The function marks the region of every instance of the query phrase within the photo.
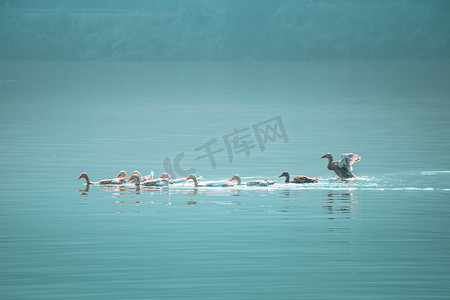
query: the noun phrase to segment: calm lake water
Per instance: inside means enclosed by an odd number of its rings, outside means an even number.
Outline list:
[[[0,299],[273,299],[450,299],[450,259],[450,163],[447,157],[450,143],[450,61],[272,62],[0,62],[1,152]],[[237,172],[246,180],[250,178],[277,180],[282,171],[322,178],[319,184],[294,185],[278,183],[270,187],[195,188],[189,183],[165,188],[105,187],[93,186],[89,189],[77,176],[85,170],[95,180],[115,177],[120,170],[161,173],[173,167],[179,177],[192,168],[206,179],[228,179]],[[355,152],[363,159],[354,165],[354,172],[359,178],[352,182],[338,181],[320,157],[329,151],[338,159],[341,153]],[[208,145],[214,153],[215,169],[206,155]],[[261,128],[268,134],[257,140],[255,128]]]

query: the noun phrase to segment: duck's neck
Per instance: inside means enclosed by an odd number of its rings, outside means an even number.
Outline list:
[[[126,182],[127,178],[128,178],[126,174],[123,176],[121,176],[114,179],[114,181],[115,181],[122,182],[120,183]]]
[[[93,184],[93,183],[90,179],[88,175],[86,173],[86,176],[84,177],[86,181],[86,184],[91,185],[89,184]]]
[[[198,184],[198,180],[197,177],[193,177],[192,179],[194,182],[194,184],[197,188]]]
[[[285,176],[285,183],[289,183],[290,177],[289,173],[288,175],[287,173]]]
[[[237,182],[237,185],[241,185],[242,182],[240,177],[237,177],[235,178]]]
[[[328,159],[328,163],[327,168],[330,170],[334,169],[332,168],[332,164],[333,158],[331,155],[327,157]]]
[[[142,179],[141,180],[141,175],[139,174],[137,174],[135,181],[135,185],[140,186]]]

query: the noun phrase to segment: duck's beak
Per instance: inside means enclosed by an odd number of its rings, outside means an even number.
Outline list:
[[[186,178],[185,181],[188,181],[189,179],[190,178]]]
[[[83,175],[80,175],[77,179],[77,180],[83,177],[81,176]]]
[[[120,174],[119,174],[114,178],[119,178],[120,176]]]
[[[319,157],[322,159],[322,158],[326,158],[326,155],[321,156],[323,157]]]
[[[233,181],[234,179],[234,177],[229,180],[229,181]]]
[[[278,175],[278,178],[282,177],[283,175],[282,173],[279,177]]]

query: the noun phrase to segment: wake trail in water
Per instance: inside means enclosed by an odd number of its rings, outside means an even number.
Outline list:
[[[424,175],[435,175],[450,174],[450,171],[445,170],[443,171],[422,171],[421,174]]]

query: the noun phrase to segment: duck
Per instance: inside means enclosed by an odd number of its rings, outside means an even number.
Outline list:
[[[240,175],[236,174],[234,174],[234,176],[229,180],[231,181],[235,180],[237,181],[237,185],[257,186],[267,186],[272,185],[277,181],[261,180],[255,180],[249,181],[242,183]]]
[[[114,183],[117,178],[111,179],[104,179],[97,182],[92,182],[89,177],[87,173],[88,172],[82,172],[78,178],[77,179],[77,180],[83,178],[86,180],[86,184],[94,184],[103,185],[112,184],[116,184],[118,183]]]
[[[127,181],[128,182],[133,181],[136,186],[140,186],[142,181],[142,179],[141,175],[139,171],[134,171],[130,176]]]
[[[131,174],[135,174],[139,173],[137,174],[141,175],[141,180],[142,182],[154,179],[154,172],[152,169],[151,172],[149,175],[144,176],[143,177],[139,171],[135,171]]]
[[[163,173],[160,178],[168,178],[169,182],[169,184],[175,184],[185,182],[185,178],[183,177],[181,178],[171,179],[171,177],[169,173]],[[201,176],[196,179],[199,180],[204,176]]]
[[[312,178],[305,176],[301,175],[297,176],[290,180],[290,176],[288,172],[286,171],[285,171],[278,177],[285,177],[285,182],[283,183],[299,183],[297,184],[306,183],[314,183],[318,182],[321,178],[322,177],[316,178]]]
[[[342,154],[341,156],[341,160],[339,161],[334,161],[333,163],[333,157],[329,152],[321,157],[321,159],[324,158],[328,158],[328,163],[327,168],[332,171],[333,171],[341,178],[356,178],[356,175],[352,172],[353,170],[352,164],[361,160],[361,158],[358,154],[350,153]]]
[[[116,177],[111,183],[112,184],[118,185],[126,183],[127,178],[127,174],[126,171],[123,170],[119,172],[119,173]]]
[[[135,171],[129,178],[127,181],[127,182],[134,181],[135,185],[140,186],[166,186],[169,184],[169,180],[160,178],[143,181],[142,182],[142,178],[139,172],[137,171]]]
[[[194,174],[190,174],[185,180],[185,181],[192,180],[194,181],[195,187],[225,187],[234,186],[234,184],[228,181],[213,181],[203,182],[200,184],[199,184],[197,176]]]
[[[154,179],[154,180],[167,181],[167,184],[172,184],[181,182],[180,179],[171,180],[173,179],[171,179],[171,175],[168,173],[166,172],[162,174],[158,179]],[[182,178],[183,180],[185,179],[183,178]]]

